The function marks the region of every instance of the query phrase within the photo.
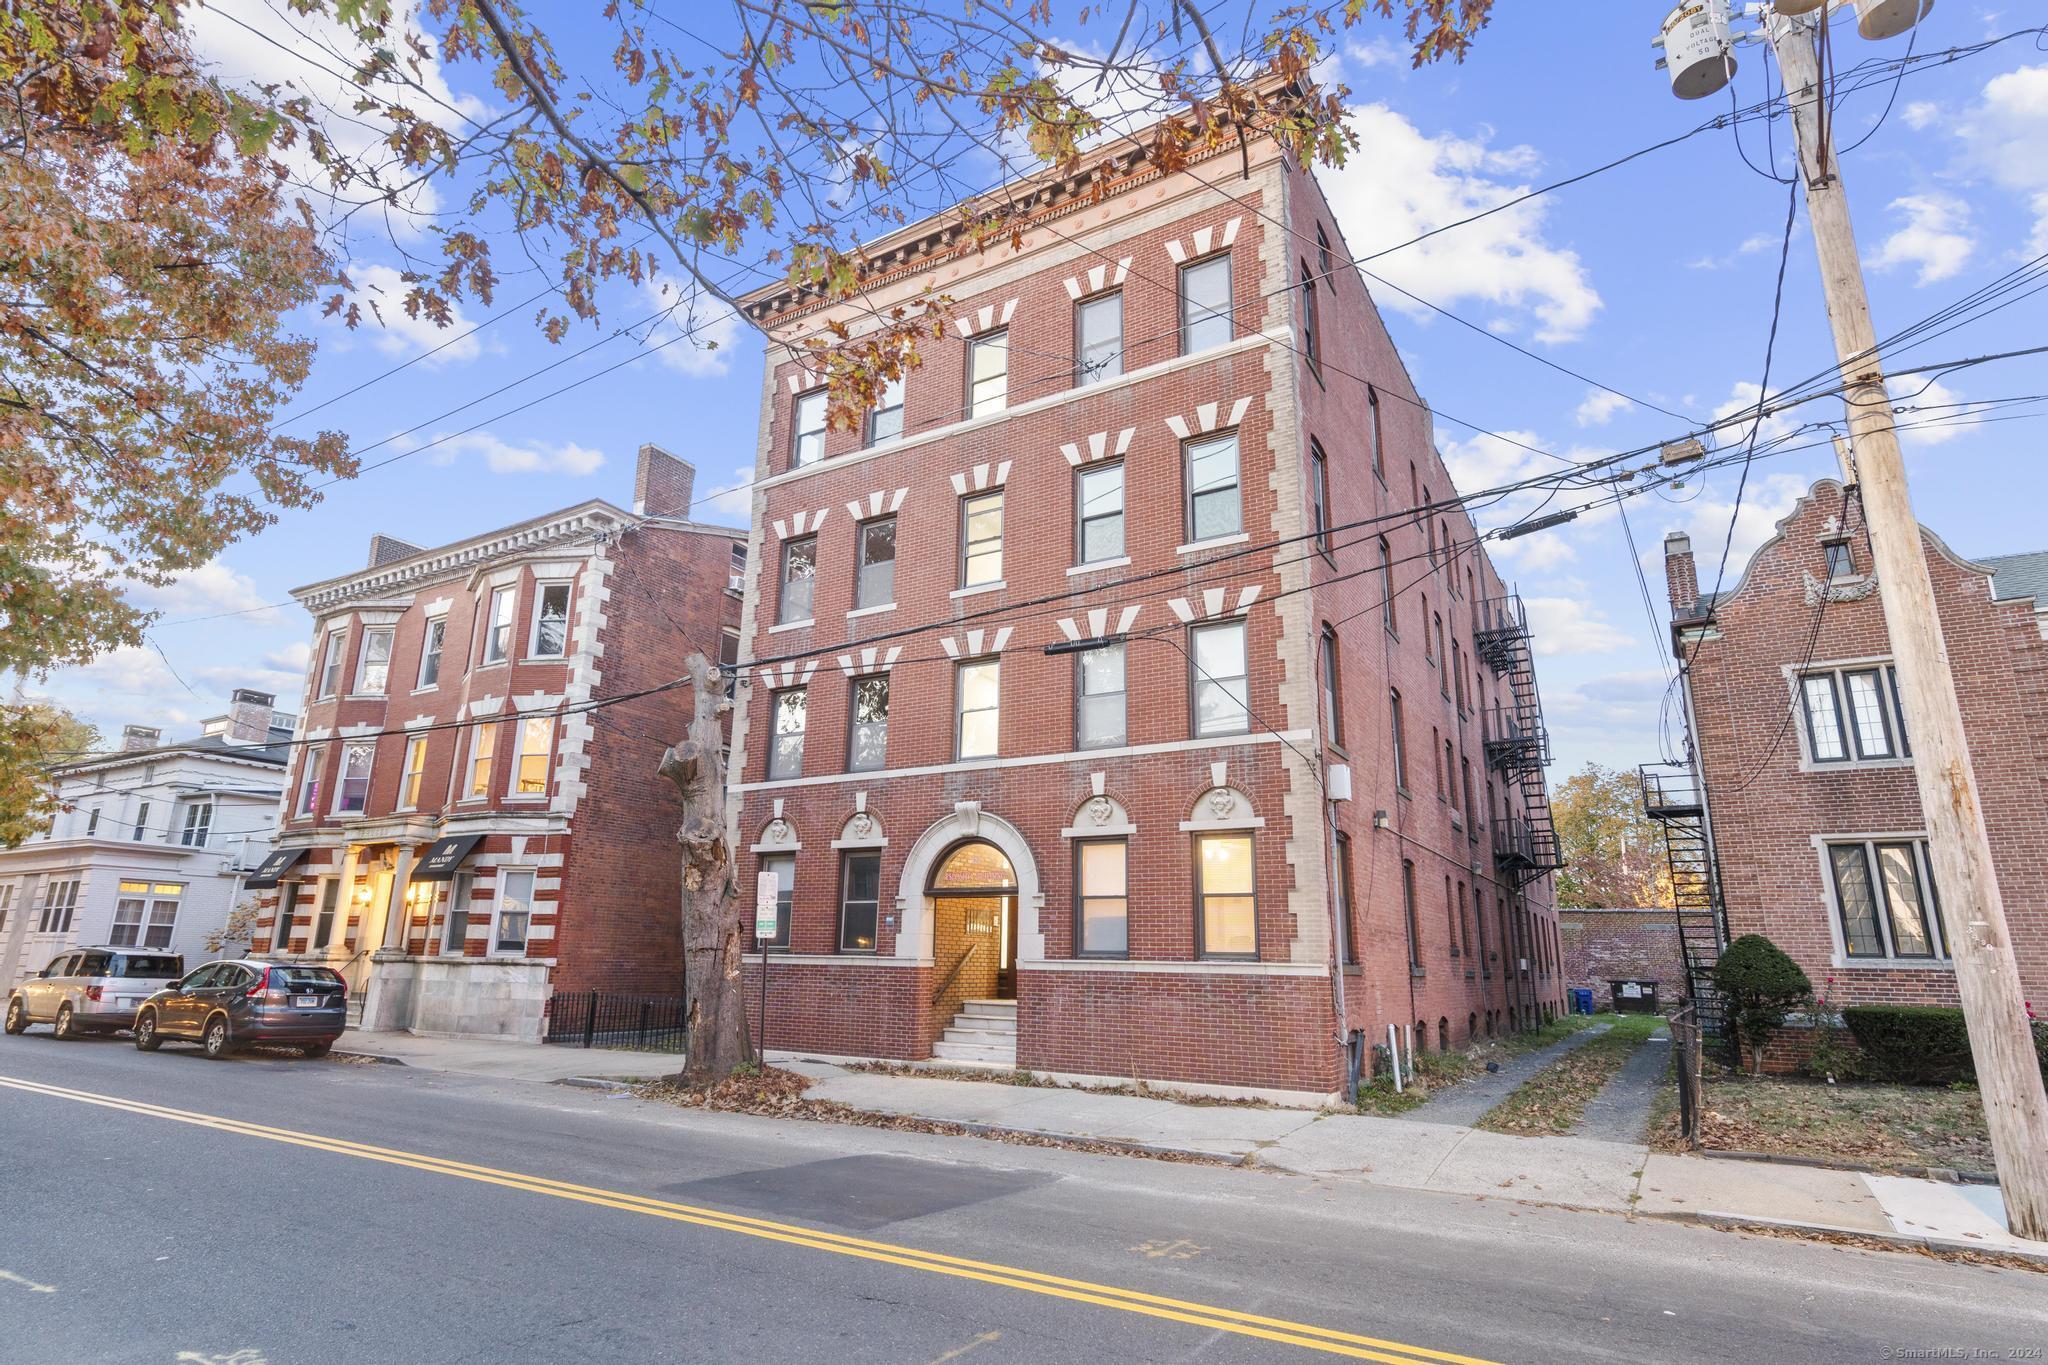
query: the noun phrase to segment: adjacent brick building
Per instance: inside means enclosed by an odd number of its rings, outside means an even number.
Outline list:
[[[956,1060],[1076,1075],[1333,1093],[1351,1054],[1405,1024],[1431,1049],[1516,1026],[1558,1009],[1563,979],[1547,867],[1556,860],[1540,775],[1544,744],[1524,621],[1461,510],[1417,396],[1313,177],[1255,139],[1242,177],[1238,151],[1165,175],[1134,153],[1101,170],[1011,186],[1014,230],[983,251],[949,217],[912,225],[871,245],[871,285],[858,306],[773,287],[743,301],[769,332],[732,761],[743,880],[770,873],[781,888],[769,1007],[771,1045],[831,1054]],[[838,322],[851,329],[928,289],[948,296],[948,326],[858,430],[827,430],[824,394],[796,342]]]
[[[1673,1002],[1686,991],[1686,977],[1677,924],[1669,908],[1605,907],[1560,907],[1557,912],[1564,962],[1564,982],[1567,989],[1591,989],[1596,1010],[1612,1005],[1612,983],[1620,981],[1656,982],[1659,1002]]]
[[[1762,933],[1790,954],[1836,1006],[1863,1003],[1958,1004],[1949,945],[1940,926],[1921,810],[1892,665],[1882,603],[1857,499],[1834,480],[1817,482],[1751,558],[1739,582],[1718,596],[1701,593],[1692,548],[1684,535],[1668,536],[1665,547],[1674,632],[1701,769],[1728,936]],[[2034,1001],[2048,999],[2048,602],[2048,553],[1967,561],[1923,526],[1922,539],[2024,987]]]
[[[681,984],[677,795],[654,774],[663,750],[681,735],[691,711],[684,661],[693,650],[730,660],[736,650],[742,544],[738,531],[689,521],[694,473],[688,464],[650,445],[640,451],[633,512],[597,499],[432,549],[373,536],[367,567],[293,592],[315,619],[311,661],[273,857],[251,882],[265,893],[257,951],[325,962],[344,972],[369,1026],[537,1039],[551,993],[590,988],[674,994]]]

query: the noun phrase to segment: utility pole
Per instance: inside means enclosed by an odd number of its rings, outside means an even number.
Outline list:
[[[1815,19],[1770,13],[1765,20],[1791,104],[1809,215],[1843,381],[1854,467],[1848,473],[1860,492],[1884,615],[1894,656],[1945,934],[1951,953],[2010,1228],[2018,1236],[2048,1241],[2048,1109],[1997,879],[1917,520],[1913,513],[1837,157],[1823,141]]]

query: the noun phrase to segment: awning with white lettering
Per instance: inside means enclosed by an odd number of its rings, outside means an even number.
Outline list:
[[[446,837],[435,841],[421,857],[411,874],[411,881],[442,881],[450,879],[477,844],[485,837],[481,833]]]
[[[310,845],[277,849],[269,853],[244,883],[245,889],[263,890],[275,888],[284,876],[310,853]]]

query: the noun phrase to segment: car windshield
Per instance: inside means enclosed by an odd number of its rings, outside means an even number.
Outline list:
[[[173,955],[117,955],[113,961],[111,975],[128,978],[174,980],[183,974],[183,958]]]
[[[273,988],[291,991],[328,992],[344,989],[345,983],[338,973],[329,968],[306,966],[272,966],[269,970]]]

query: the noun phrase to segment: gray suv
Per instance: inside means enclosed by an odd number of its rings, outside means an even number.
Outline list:
[[[101,1034],[132,1027],[140,1003],[183,974],[183,958],[178,954],[140,948],[111,946],[76,949],[62,953],[40,973],[23,981],[10,992],[5,1015],[5,1032],[18,1035],[35,1023],[51,1023],[56,1037],[68,1039],[84,1034]]]

